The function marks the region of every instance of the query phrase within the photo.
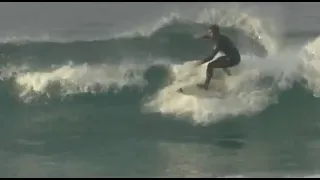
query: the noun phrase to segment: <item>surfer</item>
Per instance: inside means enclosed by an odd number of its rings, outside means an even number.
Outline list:
[[[212,40],[214,44],[213,47],[213,51],[211,55],[204,59],[198,62],[197,65],[201,65],[211,60],[215,57],[218,52],[222,52],[225,54],[224,55],[211,62],[207,65],[206,75],[206,79],[204,83],[196,85],[200,88],[207,90],[211,79],[212,77],[214,68],[222,68],[225,73],[230,76],[231,74],[229,70],[227,68],[233,67],[239,64],[241,60],[240,54],[234,43],[226,36],[222,34],[220,34],[220,29],[218,25],[214,24],[209,27],[208,33],[199,37],[199,38],[210,39]]]

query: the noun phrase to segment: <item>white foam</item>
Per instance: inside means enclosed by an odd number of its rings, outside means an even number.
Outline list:
[[[196,97],[184,95],[175,91],[182,86],[192,83],[198,83],[204,81],[205,77],[205,70],[206,66],[202,66],[196,70],[194,68],[194,62],[189,62],[184,64],[172,66],[174,81],[161,90],[145,104],[145,108],[149,111],[154,112],[159,112],[163,114],[172,114],[176,116],[190,116],[194,123],[205,124],[218,121],[229,116],[252,115],[265,109],[270,104],[276,102],[277,98],[274,91],[280,91],[291,87],[297,71],[297,63],[292,63],[292,59],[279,63],[277,58],[272,57],[265,59],[261,59],[248,56],[242,56],[242,62],[239,67],[231,70],[237,75],[235,75],[229,78],[226,84],[229,89],[232,89],[225,98],[219,98],[201,99]],[[261,79],[267,77],[273,77],[272,82],[266,86],[267,85],[261,85]],[[296,64],[291,66],[288,64]]]
[[[182,19],[178,13],[173,13],[173,12],[168,15],[169,16],[164,16],[160,17],[158,21],[150,23],[147,23],[138,27],[136,27],[132,30],[121,33],[114,36],[115,38],[120,37],[126,37],[143,36],[148,37],[152,35],[154,32],[167,25],[176,20],[182,20]]]
[[[307,88],[308,88],[313,91],[314,96],[316,97],[320,97],[320,37],[319,37],[314,40],[310,42],[303,48],[301,53],[302,61],[301,68],[302,76],[306,79],[307,83]]]
[[[23,64],[19,66],[18,66],[14,64],[8,63],[0,67],[0,71],[1,73],[0,78],[2,81],[7,80],[10,78],[15,76],[15,74],[17,74],[25,72],[29,70],[29,66],[28,66],[25,64]]]
[[[60,87],[61,95],[68,95],[77,93],[88,92],[94,93],[109,90],[110,86],[120,90],[124,86],[132,86],[136,85],[139,86],[146,85],[146,81],[142,77],[143,68],[137,65],[129,64],[113,65],[107,64],[87,65],[89,64],[75,65],[70,64],[44,71],[36,71],[18,74],[15,80],[21,89],[20,97],[25,100],[29,101],[41,94],[45,94],[50,96],[50,86],[53,83],[58,83]]]

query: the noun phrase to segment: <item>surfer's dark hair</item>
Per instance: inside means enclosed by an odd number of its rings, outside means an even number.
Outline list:
[[[212,24],[209,28],[210,30],[216,33],[220,33],[220,29],[219,25],[215,24],[213,26]]]

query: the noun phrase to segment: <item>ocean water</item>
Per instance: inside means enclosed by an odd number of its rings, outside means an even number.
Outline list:
[[[0,5],[0,59],[1,63],[0,108],[0,177],[319,177],[320,171],[320,63],[320,22],[319,3],[194,3],[126,3],[122,2],[84,3],[2,3]],[[210,54],[210,42],[193,38],[195,34],[202,34],[210,23],[219,23],[223,33],[228,35],[237,45],[241,52],[242,62],[238,67],[230,69],[235,74],[224,82],[230,90],[225,97],[205,99],[179,94],[176,89],[187,84],[203,81],[205,76],[205,66],[194,68],[194,61]],[[222,73],[217,70],[215,76]]]

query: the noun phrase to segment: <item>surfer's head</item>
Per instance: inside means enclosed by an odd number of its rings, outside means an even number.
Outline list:
[[[215,37],[219,35],[220,33],[220,27],[216,24],[212,25],[209,27],[209,34],[212,36],[210,37]]]

